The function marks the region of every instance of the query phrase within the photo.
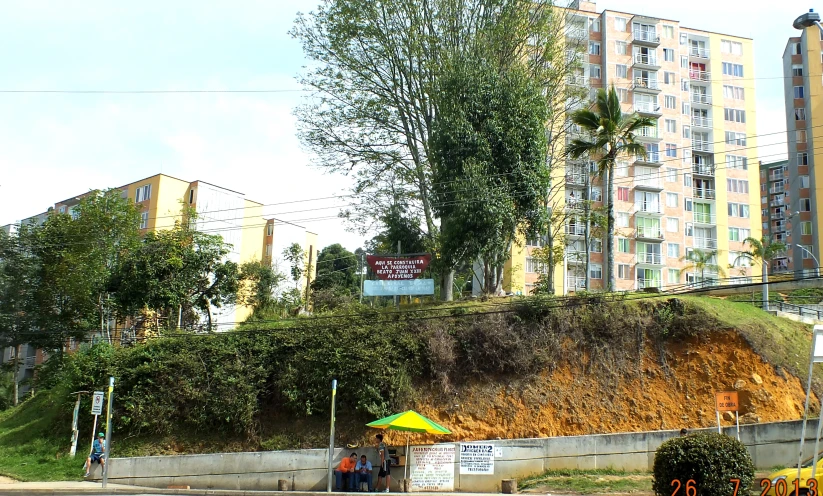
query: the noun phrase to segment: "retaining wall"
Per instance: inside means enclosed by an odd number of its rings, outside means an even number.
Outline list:
[[[279,479],[289,480],[291,490],[321,491],[326,489],[328,450],[309,450],[169,456],[111,459],[109,482],[164,488],[170,485],[183,485],[205,489],[276,490]],[[499,492],[501,478],[520,478],[541,473],[550,469],[598,469],[611,468],[630,471],[652,471],[655,450],[665,441],[678,435],[678,431],[653,431],[645,432],[547,438],[487,441],[502,449],[502,456],[495,459],[494,475],[459,475],[459,446],[454,470],[455,490],[469,492]],[[790,421],[740,426],[740,439],[747,446],[758,469],[796,465],[802,421]],[[369,448],[352,450],[335,449],[334,466],[345,456],[354,451],[366,455],[373,463],[377,458],[375,449]],[[807,429],[807,442],[804,446],[804,456],[812,456],[817,421],[811,421]],[[403,476],[403,466],[392,468],[392,490],[399,490],[398,482]],[[727,435],[736,436],[735,427],[723,428]],[[405,447],[396,447],[401,455]]]

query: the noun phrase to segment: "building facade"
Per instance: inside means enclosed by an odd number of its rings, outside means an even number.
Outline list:
[[[616,237],[614,241],[617,290],[672,287],[722,279],[724,274],[696,270],[688,258],[695,249],[716,254],[713,261],[730,278],[746,278],[760,272],[739,257],[745,237],[760,237],[757,154],[753,43],[750,39],[680,26],[678,21],[609,10],[598,12],[593,2],[575,2],[566,17],[566,41],[585,50],[580,72],[568,82],[594,95],[597,89],[615,87],[624,111],[655,119],[656,125],[637,133],[647,152],[647,157],[621,157],[616,167],[614,182]],[[565,172],[565,202],[554,207],[566,209],[564,230],[565,258],[555,273],[555,292],[563,294],[585,289],[600,290],[607,285],[605,229],[587,229],[584,208],[601,208],[607,198],[603,183],[588,160],[568,161]],[[504,289],[513,293],[530,293],[543,269],[532,255],[539,241],[529,241],[513,250]],[[566,141],[573,139],[577,131],[572,126]],[[586,278],[587,246],[589,270]]]
[[[811,275],[818,265],[821,255],[821,231],[823,227],[823,174],[815,172],[815,164],[823,164],[823,83],[822,34],[815,25],[804,30],[800,36],[789,39],[783,55],[784,89],[787,125],[788,162],[783,170],[783,182],[782,187],[769,181],[769,188],[775,187],[778,193],[760,197],[764,209],[768,208],[770,217],[782,215],[782,219],[783,233],[781,240],[788,245],[786,256],[776,261],[775,266],[785,271],[794,271]]]
[[[792,221],[796,221],[795,211],[790,210],[789,200],[791,196],[790,189],[789,159],[775,162],[760,164],[760,186],[762,229],[763,235],[771,242],[789,243],[789,226]],[[792,258],[787,250],[771,261],[768,268],[769,274],[778,274],[792,271]]]

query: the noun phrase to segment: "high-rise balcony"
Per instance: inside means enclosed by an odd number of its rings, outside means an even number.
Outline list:
[[[661,92],[661,88],[658,81],[656,79],[640,78],[636,78],[632,84],[632,90],[636,92],[655,94],[659,94]]]
[[[705,140],[701,140],[693,139],[691,147],[693,152],[698,152],[711,153],[712,149],[712,142]]]
[[[694,198],[702,199],[707,200],[715,200],[716,198],[715,190],[710,188],[706,188],[694,187],[693,190],[693,194]]]
[[[780,183],[772,185],[769,189],[769,193],[772,194],[784,193],[785,192],[785,188],[783,184],[781,183]]]
[[[585,186],[588,182],[588,174],[584,172],[567,172],[565,176],[566,182],[568,184],[581,186]]]
[[[583,276],[567,276],[567,288],[570,290],[581,290],[585,289],[586,285],[586,278]]]
[[[711,82],[711,75],[709,71],[705,71],[693,69],[689,70],[689,79],[693,82]]]
[[[660,138],[657,127],[641,127],[635,131],[635,137],[639,138],[658,139]]]
[[[716,224],[716,215],[708,213],[700,212],[693,212],[693,221],[695,224],[714,225]]]
[[[589,78],[583,75],[569,75],[567,78],[567,84],[574,86],[586,87],[589,86]]]
[[[659,104],[654,104],[650,102],[636,102],[634,105],[635,110],[638,114],[649,117],[658,117],[662,116],[661,108]]]
[[[646,68],[656,70],[660,67],[657,57],[653,55],[642,54],[640,53],[635,53],[633,59],[633,65],[639,68]]]
[[[707,250],[713,250],[717,249],[717,238],[699,237],[695,237],[694,242],[695,248]]]
[[[636,227],[636,233],[635,235],[636,239],[642,240],[659,241],[657,242],[663,241],[664,235],[662,229],[658,226],[645,226],[641,225]]]
[[[635,188],[643,190],[660,191],[663,189],[663,182],[659,176],[655,176],[651,177],[648,175],[644,175],[642,176],[635,176]]]
[[[712,102],[711,95],[706,94],[702,93],[694,93],[694,92],[690,94],[690,100],[692,104],[699,105],[711,105]]]
[[[785,202],[783,198],[779,198],[771,201],[769,203],[771,207],[781,206],[785,204]]]
[[[710,58],[710,49],[706,48],[692,46],[689,50],[689,55],[691,58],[706,59]]]
[[[585,236],[585,225],[578,223],[575,224],[569,224],[565,226],[565,234],[572,236]]]
[[[638,279],[637,284],[639,289],[641,290],[649,288],[658,288],[658,289],[662,288],[662,279]]]
[[[636,203],[636,209],[637,213],[644,214],[655,214],[660,215],[663,213],[661,205],[658,203]]]
[[[656,265],[662,265],[662,257],[660,253],[637,253],[637,264]]]
[[[713,124],[712,123],[712,118],[706,117],[692,116],[691,121],[692,126],[696,127],[705,128],[712,128]]]
[[[715,173],[715,166],[712,164],[693,164],[692,169],[693,174],[697,175],[714,177]]]
[[[660,43],[660,38],[659,34],[655,31],[645,30],[640,29],[636,29],[632,31],[633,35],[632,40],[633,44],[640,44],[650,46],[658,46]]]
[[[781,171],[780,173],[772,174],[769,175],[769,181],[781,181],[784,179],[784,175]]]
[[[635,165],[654,165],[658,166],[661,165],[659,152],[655,151],[648,151],[645,157],[639,156],[635,158]]]

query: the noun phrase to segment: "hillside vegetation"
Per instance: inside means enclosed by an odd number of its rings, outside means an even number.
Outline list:
[[[365,442],[370,434],[363,424],[379,416],[412,407],[450,426],[454,440],[560,435],[714,425],[713,391],[738,388],[747,422],[799,418],[803,397],[802,378],[811,337],[809,327],[773,317],[747,304],[697,297],[616,299],[585,296],[560,299],[533,299],[425,309],[419,312],[368,311],[335,318],[298,319],[287,323],[259,322],[233,333],[158,339],[130,348],[92,347],[48,364],[40,372],[37,396],[0,416],[0,474],[24,478],[62,478],[79,471],[82,460],[66,461],[75,391],[103,389],[109,375],[115,376],[115,456],[169,453],[322,447],[326,442],[331,378],[338,379],[338,429],[340,442]],[[91,437],[90,401],[86,398],[81,406],[81,441]],[[823,383],[815,376],[816,391]]]

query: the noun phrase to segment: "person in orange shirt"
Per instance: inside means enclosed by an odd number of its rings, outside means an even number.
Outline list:
[[[357,461],[357,453],[352,453],[349,457],[342,459],[338,467],[335,472],[336,482],[336,487],[338,491],[350,490],[354,490],[355,473],[355,469]]]

